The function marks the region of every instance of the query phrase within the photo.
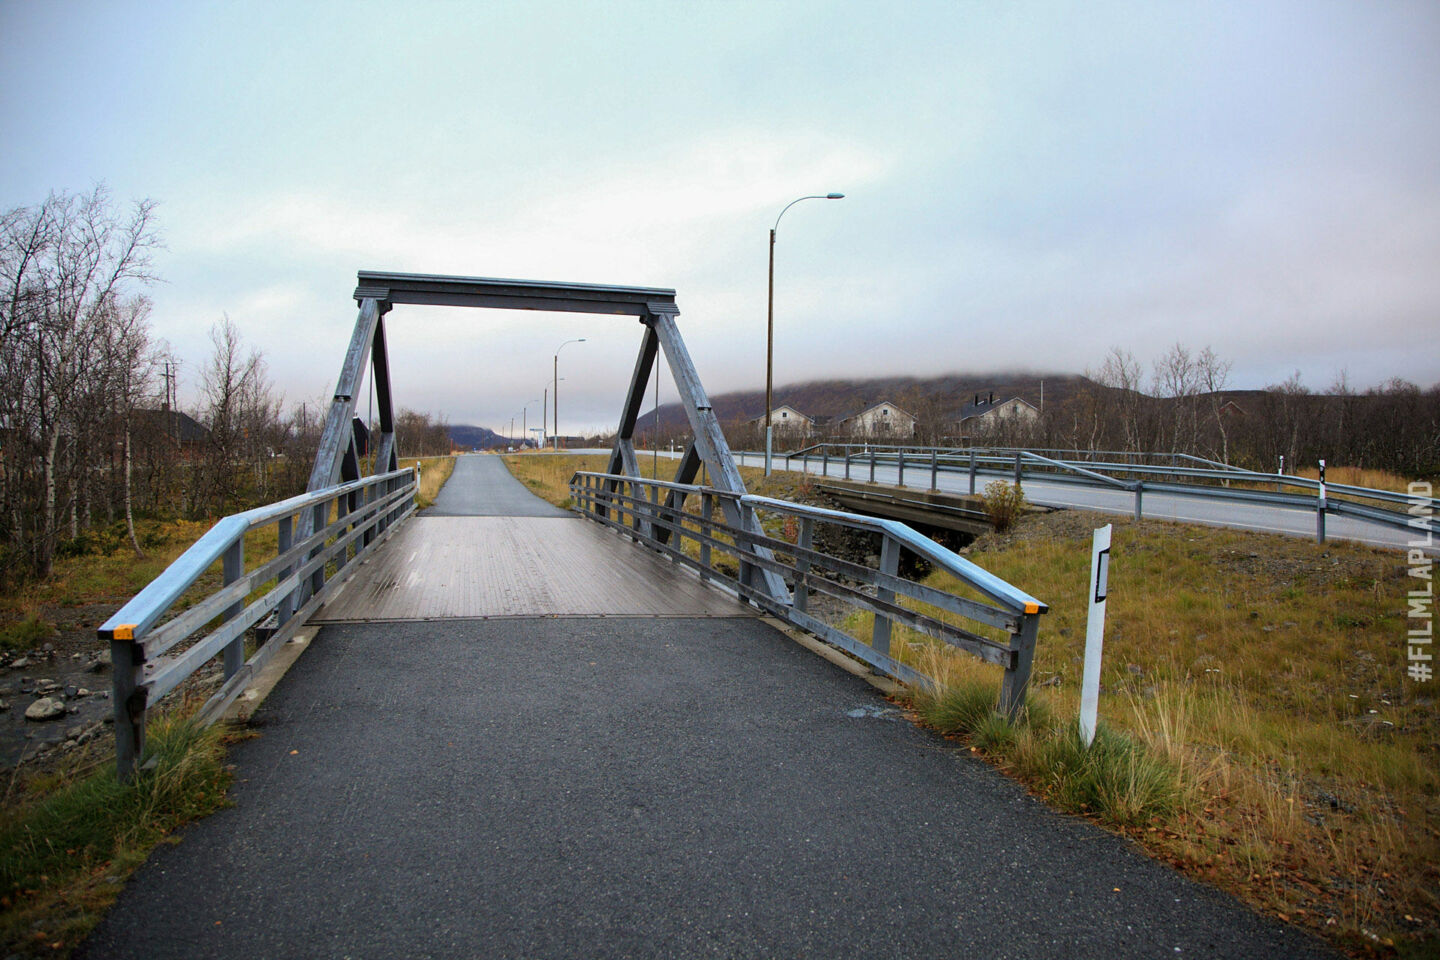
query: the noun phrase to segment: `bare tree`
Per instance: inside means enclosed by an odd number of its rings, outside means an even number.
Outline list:
[[[127,217],[115,210],[104,186],[82,196],[52,195],[36,207],[12,209],[0,217],[0,359],[3,363],[0,409],[8,435],[5,462],[38,464],[7,476],[6,491],[12,518],[9,541],[29,554],[35,572],[43,577],[50,572],[59,535],[59,518],[68,507],[74,525],[77,517],[77,497],[88,491],[86,434],[103,391],[95,386],[109,374],[95,369],[107,325],[113,322],[128,283],[151,280],[151,253],[158,244],[151,201],[138,202]],[[67,503],[58,500],[62,485],[72,493]],[[35,504],[33,523],[25,521]]]
[[[1227,387],[1232,366],[1231,361],[1222,361],[1208,345],[1201,352],[1196,361],[1196,374],[1201,388],[1209,398],[1212,418],[1221,442],[1218,454],[1221,462],[1229,463],[1229,437],[1223,408],[1225,401],[1223,393]]]

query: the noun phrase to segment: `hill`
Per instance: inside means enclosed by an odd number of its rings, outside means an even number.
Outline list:
[[[486,427],[462,424],[449,424],[447,428],[451,442],[454,446],[464,449],[490,449],[506,447],[510,441]]]
[[[1039,408],[1043,404],[1063,403],[1090,381],[1081,375],[1025,372],[996,373],[954,374],[926,378],[890,377],[859,380],[820,380],[777,387],[774,391],[774,407],[787,404],[810,417],[842,419],[882,401],[888,401],[921,418],[948,419],[975,396],[994,394],[997,400],[1018,396]],[[727,392],[710,398],[719,421],[724,425],[763,417],[765,408],[764,390]],[[680,430],[688,423],[680,403],[666,403],[659,408],[661,431]],[[641,426],[648,429],[656,422],[654,408],[640,417]]]

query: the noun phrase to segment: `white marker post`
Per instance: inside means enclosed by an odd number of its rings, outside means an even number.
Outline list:
[[[1094,530],[1092,553],[1092,569],[1090,581],[1090,592],[1079,726],[1082,739],[1087,747],[1093,742],[1096,730],[1106,603],[1111,540],[1113,524]]]

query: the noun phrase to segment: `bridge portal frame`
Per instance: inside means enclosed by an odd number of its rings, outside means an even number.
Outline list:
[[[399,459],[394,435],[392,397],[383,317],[397,304],[451,306],[635,316],[645,328],[629,390],[624,402],[607,473],[641,478],[634,446],[634,431],[657,356],[663,351],[691,426],[693,438],[679,464],[674,483],[692,485],[704,466],[714,488],[742,496],[748,492],[676,322],[679,312],[675,289],[404,273],[359,270],[354,295],[359,313],[324,427],[307,490],[314,491],[359,478],[360,455],[354,421],[358,391],[368,351],[376,393],[380,431],[375,471],[395,470]],[[789,589],[779,575],[761,566],[748,566],[741,574],[748,584],[782,603],[790,603]],[[728,523],[738,528],[764,535],[754,514],[725,500]],[[672,493],[667,508],[682,509],[684,493]],[[768,558],[768,551],[757,546],[753,551]]]

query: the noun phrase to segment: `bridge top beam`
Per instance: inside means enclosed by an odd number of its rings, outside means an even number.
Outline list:
[[[673,315],[679,313],[674,289],[415,274],[359,270],[355,300],[374,299],[384,307],[395,304],[411,304],[627,315],[643,317],[662,312]]]

